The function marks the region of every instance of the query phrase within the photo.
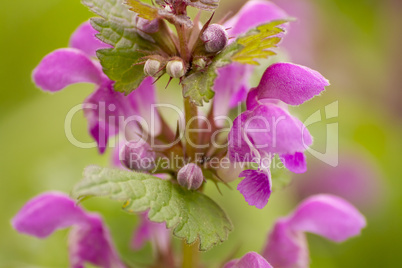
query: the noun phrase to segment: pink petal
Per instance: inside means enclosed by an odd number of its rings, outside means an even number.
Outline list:
[[[147,212],[140,215],[141,221],[134,234],[132,240],[131,245],[134,250],[138,250],[144,247],[146,242],[150,241],[154,244],[161,253],[165,254],[169,251],[170,245],[170,231],[166,227],[164,223],[159,223],[153,222],[148,219]]]
[[[154,136],[158,135],[161,131],[161,121],[158,111],[155,106],[157,104],[156,95],[156,88],[153,83],[154,79],[151,77],[146,77],[143,81],[138,88],[131,93],[127,96],[129,104],[134,110],[136,115],[140,116],[144,120],[141,120],[143,128],[147,130],[147,132]]]
[[[123,139],[117,143],[113,149],[111,161],[111,164],[115,167],[121,168],[125,168],[123,164],[122,166],[121,159],[121,153],[124,148],[126,141]]]
[[[96,57],[96,51],[99,49],[108,48],[112,47],[110,45],[106,44],[101,41],[95,36],[98,32],[92,26],[88,20],[80,25],[72,35],[70,39],[70,47],[75,48],[80,50],[90,57]]]
[[[112,81],[105,81],[102,85],[89,96],[84,102],[84,113],[87,120],[90,134],[97,142],[100,153],[104,153],[106,149],[109,137],[117,134],[120,130],[120,125],[129,115],[133,114],[133,110],[129,105],[128,98],[122,93],[114,91],[112,84]]]
[[[76,268],[81,268],[85,267],[85,263],[88,262],[99,267],[112,268],[112,267],[121,268],[125,267],[125,266],[120,259],[113,243],[108,229],[104,224],[100,216],[93,214],[87,216],[87,224],[73,227],[69,234],[69,251],[71,267]]]
[[[250,90],[247,95],[246,104],[247,110],[252,110],[258,106],[259,105],[258,98],[258,90],[255,88],[254,88]]]
[[[290,105],[299,105],[319,94],[325,89],[325,86],[329,86],[329,82],[318,72],[303,66],[289,63],[277,63],[272,65],[265,71],[257,88],[258,90],[258,95],[259,99],[278,99]]]
[[[289,225],[292,230],[305,232],[309,232],[323,236],[336,242],[341,242],[346,240],[349,238],[360,234],[362,228],[366,227],[366,221],[363,215],[358,210],[345,200],[335,196],[322,194],[310,197],[300,204],[289,220]]]
[[[228,32],[229,36],[233,36],[236,37],[241,34],[245,33],[252,28],[274,20],[284,19],[288,17],[286,13],[281,9],[271,2],[267,1],[257,0],[248,1],[240,10],[237,14],[225,23],[225,27],[229,28],[232,27]]]
[[[69,237],[69,246],[71,267],[78,268],[84,267],[85,261],[103,267],[124,267],[119,258],[110,237],[109,231],[104,225],[100,216],[93,214],[89,214],[84,211],[70,198],[66,194],[56,193],[46,193],[38,196],[29,201],[17,214],[12,220],[12,224],[15,229],[20,232],[41,238],[45,238],[58,229],[73,227]]]
[[[84,112],[88,121],[89,131],[91,135],[97,142],[100,153],[103,153],[106,149],[109,137],[115,135],[120,132],[124,133],[129,132],[138,134],[141,138],[140,128],[138,126],[139,123],[148,133],[154,134],[158,134],[161,130],[159,113],[152,105],[156,103],[154,92],[155,88],[152,84],[152,78],[146,78],[139,87],[127,96],[122,93],[114,91],[113,86],[113,81],[106,79],[100,87],[85,100],[84,105]]]
[[[260,209],[264,208],[268,202],[268,200],[271,194],[271,184],[268,172],[252,170],[246,170],[240,173],[239,177],[245,177],[238,185],[237,189],[240,191],[245,198],[246,202],[251,206],[254,206]]]
[[[72,226],[72,225],[83,224],[86,222],[86,214],[80,207],[76,205],[75,201],[71,199],[66,195],[54,192],[39,195],[28,202],[23,207],[12,220],[13,227],[19,232],[27,234],[41,238],[45,238],[57,230]]]
[[[98,85],[102,83],[103,75],[100,68],[84,53],[80,50],[69,48],[57,50],[47,55],[33,71],[33,79],[36,85],[43,90],[53,92],[60,90],[71,84],[85,82],[96,84]]]
[[[237,260],[233,260],[226,264],[223,268],[274,268],[267,261],[266,259],[265,259],[257,253],[255,252],[250,252],[246,254],[242,257],[243,258]]]
[[[215,81],[214,88],[215,93],[213,105],[214,112],[214,116],[227,116],[230,109],[237,106],[246,99],[246,95],[249,87],[249,83],[248,82],[253,72],[253,67],[249,65],[245,65],[236,63],[233,63],[219,69],[218,70],[218,76]]]
[[[244,125],[247,120],[248,116],[248,111],[241,114],[234,120],[233,125],[228,135],[228,156],[231,162],[235,163],[238,162],[251,162],[251,158],[253,157],[251,153],[250,147],[244,139],[243,129]]]
[[[292,172],[297,173],[305,173],[307,170],[307,166],[306,159],[304,153],[298,152],[294,153],[296,154],[285,154],[280,156],[280,157],[286,168]]]
[[[303,152],[306,148],[312,144],[312,138],[309,132],[301,122],[279,106],[271,104],[259,105],[253,110],[248,113],[246,122],[244,124],[243,131],[245,131],[253,144],[260,152],[284,154],[293,154],[297,152]]]
[[[268,242],[263,251],[262,256],[268,260],[274,267],[283,268],[305,268],[309,267],[309,259],[308,248],[306,238],[304,233],[300,232],[296,232],[290,229],[287,222],[287,219],[279,219],[276,223],[268,238]]]

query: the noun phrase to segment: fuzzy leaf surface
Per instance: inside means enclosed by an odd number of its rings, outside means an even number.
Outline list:
[[[115,49],[102,49],[97,51],[97,56],[99,59],[103,68],[103,72],[112,80],[115,81],[114,88],[115,90],[126,94],[127,95],[137,88],[146,77],[143,70],[143,64],[140,64],[142,60],[140,59],[145,55],[135,50],[129,49],[113,48]]]
[[[149,41],[144,39],[138,32],[135,23],[136,13],[130,11],[128,6],[124,4],[124,0],[83,0],[83,3],[90,8],[90,10],[102,17],[91,18],[91,25],[100,33],[96,35],[100,40],[114,47],[114,48],[98,50],[97,55],[103,68],[104,73],[112,80],[115,81],[114,90],[128,94],[137,88],[141,83],[145,77],[143,70],[143,64],[141,64],[141,58],[145,55],[138,50],[144,50],[155,49],[154,44]]]
[[[111,199],[125,202],[123,208],[130,213],[136,213],[148,211],[148,216],[151,221],[158,222],[165,222],[167,227],[172,229],[175,236],[185,240],[190,244],[199,239],[200,243],[199,250],[205,251],[227,239],[229,231],[232,230],[232,223],[222,209],[213,201],[204,194],[194,191],[185,190],[178,185],[171,182],[153,176],[148,174],[90,166],[85,169],[84,174],[84,179],[76,185],[73,191],[73,197],[80,199],[95,196],[109,197]]]
[[[119,24],[123,26],[135,26],[135,13],[129,10],[128,6],[124,4],[124,0],[82,0],[82,3],[90,9],[94,13],[100,16],[106,20],[112,21]]]

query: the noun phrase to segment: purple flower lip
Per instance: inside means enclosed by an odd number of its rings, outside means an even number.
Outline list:
[[[289,63],[277,63],[272,65],[266,70],[261,79],[260,83],[257,87],[258,95],[258,99],[277,99],[291,105],[300,105],[325,90],[325,87],[330,85],[327,79],[326,79],[318,72],[303,66]]]
[[[12,225],[18,232],[28,234],[40,238],[45,238],[57,230],[71,227],[69,238],[69,243],[70,263],[73,268],[82,268],[86,262],[102,267],[110,267],[124,268],[125,266],[121,261],[111,240],[109,231],[104,224],[102,219],[99,215],[87,213],[70,198],[63,194],[55,192],[48,192],[40,195],[27,202],[12,220]]]
[[[95,84],[97,89],[84,101],[84,113],[88,122],[89,132],[97,143],[100,153],[104,153],[107,147],[109,137],[119,133],[122,127],[119,118],[127,119],[135,115],[141,115],[147,122],[151,127],[151,115],[153,111],[156,118],[153,123],[155,135],[159,133],[160,129],[159,115],[151,109],[151,105],[156,103],[155,96],[155,89],[152,78],[145,79],[138,89],[126,96],[122,93],[114,91],[113,86],[114,82],[109,79],[102,71],[100,64],[92,58],[96,55],[95,51],[102,48],[109,48],[110,46],[99,41],[95,36],[98,33],[92,27],[89,22],[84,22],[73,34],[70,40],[70,44],[72,48],[59,49],[45,56],[33,72],[33,82],[44,91],[55,92],[59,91],[72,84],[85,82]],[[114,109],[106,109],[112,107]]]
[[[366,227],[366,221],[364,217],[356,208],[346,201],[341,198],[335,196],[322,194],[310,197],[301,203],[292,214],[277,221],[270,235],[262,254],[275,267],[309,267],[308,247],[304,232],[309,232],[319,235],[336,242],[342,242],[350,238],[360,234],[362,228]]]
[[[233,260],[227,263],[223,268],[269,268],[274,267],[289,268],[293,267],[304,268],[309,268],[309,258],[308,247],[305,232],[309,232],[319,235],[336,242],[342,242],[359,234],[366,225],[365,217],[348,202],[338,197],[330,195],[317,195],[309,198],[304,201],[288,216],[277,220],[269,236],[261,255],[255,252],[250,252],[239,259]]]

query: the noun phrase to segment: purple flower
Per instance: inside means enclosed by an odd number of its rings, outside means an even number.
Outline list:
[[[150,241],[155,248],[158,253],[168,255],[171,248],[170,241],[171,243],[170,236],[170,231],[166,227],[165,223],[159,223],[153,222],[148,219],[147,213],[141,213],[140,216],[140,223],[135,232],[131,243],[131,247],[135,250],[139,250],[144,246],[147,241]]]
[[[301,267],[299,268],[309,267],[309,259],[308,248],[306,240],[305,231],[319,235],[336,242],[342,242],[352,237],[360,234],[362,228],[366,227],[366,222],[364,216],[354,207],[346,201],[338,197],[330,195],[317,195],[309,198],[302,202],[290,216],[278,220],[269,236],[268,241],[263,251],[262,255],[275,267],[281,268],[294,267]]]
[[[71,48],[59,49],[47,55],[33,71],[33,79],[37,86],[45,91],[56,92],[72,84],[84,82],[91,83],[96,85],[96,90],[83,102],[84,114],[87,119],[90,134],[97,142],[100,153],[105,151],[109,137],[118,133],[128,125],[132,126],[136,123],[127,124],[130,121],[138,120],[146,129],[151,129],[151,104],[155,103],[154,87],[152,84],[152,78],[145,79],[138,89],[127,96],[121,93],[114,91],[113,86],[114,82],[109,79],[102,71],[100,64],[92,58],[96,55],[96,50],[111,47],[99,41],[95,36],[96,32],[88,22],[84,22],[73,34],[70,41]],[[159,122],[159,116],[155,112],[154,134],[158,133],[160,129]],[[143,120],[131,116],[141,116]]]
[[[253,66],[236,63],[233,63],[219,69],[218,70],[218,77],[215,82],[214,89],[215,93],[213,107],[215,116],[223,116],[227,115],[230,108],[233,108],[246,99],[248,88],[249,90],[249,81],[253,72],[254,68]],[[237,14],[224,23],[224,27],[228,29],[228,37],[236,37],[259,25],[275,20],[288,18],[287,14],[281,9],[274,4],[268,1],[254,0],[246,3]]]
[[[269,198],[271,194],[271,185],[270,172],[268,168],[263,170],[246,170],[240,173],[239,177],[246,177],[238,185],[237,189],[238,189],[240,193],[244,196],[249,205],[254,206],[261,209],[266,205]]]
[[[228,155],[232,162],[257,162],[260,167],[260,171],[245,172],[240,175],[246,177],[243,182],[239,184],[238,189],[244,196],[249,205],[254,205],[258,208],[262,208],[267,204],[271,191],[271,178],[268,170],[274,154],[278,154],[286,167],[290,171],[301,174],[307,170],[304,152],[312,143],[312,137],[301,121],[291,115],[287,110],[286,104],[299,105],[323,91],[329,84],[327,80],[317,72],[306,67],[287,63],[277,63],[270,66],[263,75],[259,85],[248,93],[247,102],[247,110],[236,118],[229,134]]]
[[[317,195],[303,201],[290,216],[278,219],[269,235],[267,243],[261,255],[257,253],[253,252],[248,253],[239,260],[232,260],[223,267],[228,268],[249,268],[247,267],[260,268],[272,267],[279,268],[305,268],[309,267],[309,255],[305,232],[309,232],[319,235],[336,242],[342,242],[354,236],[360,234],[361,229],[367,225],[364,216],[355,208],[350,204],[341,198],[330,195]]]
[[[12,225],[18,232],[23,233],[41,238],[45,238],[57,230],[72,227],[69,236],[69,251],[71,268],[83,268],[86,262],[105,268],[112,267],[126,267],[121,261],[112,242],[108,228],[104,224],[100,215],[85,212],[83,209],[76,205],[75,201],[63,194],[59,193],[45,193],[30,200],[18,213],[12,220]]]
[[[267,261],[267,260],[262,257],[262,256],[255,252],[249,252],[240,259],[236,259],[231,261],[226,264],[223,268],[274,268]]]

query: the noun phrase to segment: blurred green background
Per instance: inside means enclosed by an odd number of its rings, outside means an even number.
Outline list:
[[[311,0],[306,2],[309,10],[299,23],[309,21],[306,33],[297,31],[293,33],[303,39],[299,44],[296,38],[291,41],[289,55],[318,70],[331,81],[332,86],[319,98],[293,110],[303,120],[316,111],[335,101],[339,101],[339,117],[332,121],[339,123],[339,144],[341,161],[353,150],[371,160],[361,168],[375,175],[375,188],[359,206],[369,221],[361,236],[339,245],[312,235],[308,236],[313,267],[400,267],[400,258],[402,235],[402,178],[400,168],[402,145],[402,85],[400,77],[402,70],[402,16],[402,3],[398,0]],[[16,233],[10,226],[10,219],[27,200],[44,191],[55,190],[69,193],[75,183],[80,180],[83,168],[89,164],[110,165],[109,155],[99,156],[96,149],[80,149],[69,143],[64,132],[64,122],[67,112],[82,101],[94,89],[89,85],[75,85],[54,95],[46,94],[35,88],[31,81],[31,72],[44,55],[58,48],[67,46],[69,37],[76,27],[93,15],[77,0],[0,1],[0,82],[0,173],[1,177],[0,198],[0,267],[68,267],[68,261],[66,245],[68,231],[60,231],[43,241]],[[223,197],[211,184],[206,191],[227,210],[235,225],[235,230],[228,241],[202,256],[210,263],[223,258],[239,247],[238,257],[251,250],[260,251],[266,236],[276,217],[288,214],[299,201],[296,187],[294,183],[288,189],[276,191],[265,209],[260,210],[247,206],[239,192],[223,188]],[[90,210],[100,211],[109,225],[120,252],[127,261],[134,264],[147,263],[151,257],[150,246],[139,252],[130,251],[128,244],[137,221],[135,217],[126,214],[120,210],[120,204],[99,199],[87,201],[84,205]],[[86,131],[87,127],[82,114],[77,114],[73,121],[73,132],[81,141],[91,141]],[[325,140],[325,122],[311,128],[316,140],[317,151]],[[217,16],[224,16],[223,10],[237,10],[245,1],[221,0],[222,6]],[[290,10],[295,7],[291,0],[277,0],[278,5],[289,8],[289,14],[295,16]],[[180,92],[177,87],[171,86],[169,91],[158,91],[159,98]],[[310,170],[324,164],[311,158]],[[360,188],[356,188],[355,195],[361,196]]]

